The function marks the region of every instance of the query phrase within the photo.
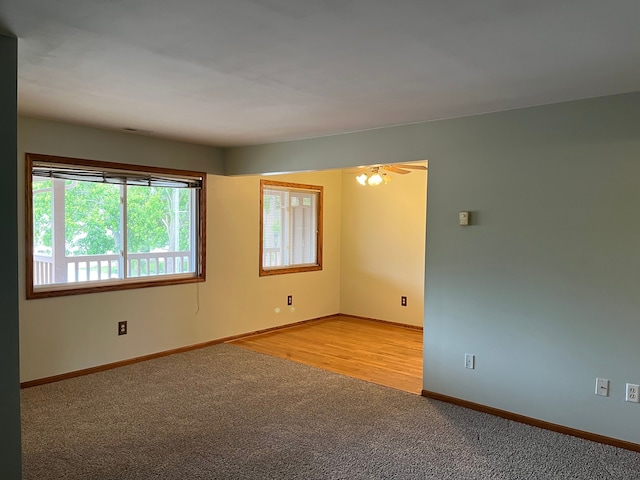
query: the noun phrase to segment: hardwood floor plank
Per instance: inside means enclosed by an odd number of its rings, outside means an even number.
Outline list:
[[[229,344],[302,363],[356,378],[418,394],[422,392],[422,330],[347,316],[336,316],[321,319],[300,325],[232,340]]]

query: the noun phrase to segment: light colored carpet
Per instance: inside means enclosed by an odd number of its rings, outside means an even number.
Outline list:
[[[228,345],[219,345],[22,391],[24,480],[72,479],[394,479],[555,479],[607,479],[630,480],[640,478],[640,454],[546,431],[414,395]]]

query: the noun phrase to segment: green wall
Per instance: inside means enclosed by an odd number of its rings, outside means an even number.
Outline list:
[[[640,444],[640,431],[637,427],[640,405],[624,402],[624,383],[640,383],[640,294],[640,225],[637,214],[640,197],[640,92],[523,109],[291,142],[225,150],[225,173],[238,174],[334,168],[425,159],[429,160],[425,298],[424,389],[587,431]],[[596,376],[611,379],[610,397],[594,396]],[[472,226],[463,227],[457,225],[458,210],[472,210]],[[476,370],[464,369],[464,353],[476,354]]]
[[[190,144],[149,136],[119,132],[29,117],[18,117],[18,145],[21,163],[23,153],[35,153],[139,165],[145,165],[205,172],[211,174],[223,174],[224,168],[221,150],[215,147]]]
[[[0,178],[0,203],[2,210],[3,235],[0,236],[0,249],[3,253],[3,260],[0,272],[1,279],[0,300],[2,311],[0,320],[0,478],[8,480],[21,478],[21,457],[19,400],[18,279],[17,190],[17,86],[17,38],[0,35],[0,137],[0,160],[2,167],[2,174]]]

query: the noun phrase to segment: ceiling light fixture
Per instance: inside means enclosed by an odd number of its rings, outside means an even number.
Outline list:
[[[368,185],[372,186],[376,186],[381,184],[383,182],[382,177],[378,172],[375,172],[369,177],[367,181]]]
[[[391,176],[387,172],[381,171],[380,167],[371,167],[369,173],[362,173],[356,176],[356,180],[360,185],[365,186],[377,186],[383,184],[388,184],[391,180]]]
[[[358,183],[363,186],[377,186],[383,184],[388,184],[392,179],[391,173],[395,174],[404,175],[408,174],[416,170],[423,171],[427,171],[427,166],[420,164],[380,164],[376,165],[358,167],[353,173],[357,174],[355,178]]]

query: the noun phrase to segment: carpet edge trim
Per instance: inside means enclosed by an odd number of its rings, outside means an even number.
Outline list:
[[[423,389],[421,396],[431,399],[437,400],[495,416],[520,423],[571,436],[632,451],[640,453],[640,444],[589,432],[553,423],[481,404]]]

